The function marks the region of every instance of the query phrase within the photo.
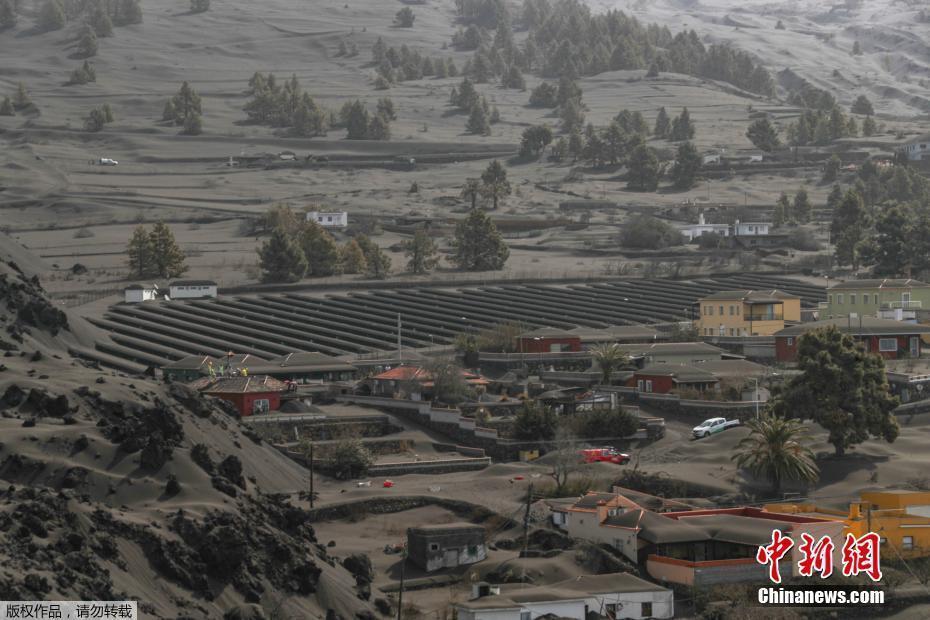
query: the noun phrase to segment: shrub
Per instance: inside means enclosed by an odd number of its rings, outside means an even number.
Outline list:
[[[357,439],[346,439],[337,443],[333,449],[330,465],[330,472],[333,477],[342,480],[356,478],[366,475],[373,462],[372,453]]]

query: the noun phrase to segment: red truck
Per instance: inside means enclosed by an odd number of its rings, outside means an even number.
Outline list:
[[[613,448],[595,448],[591,449],[582,449],[581,454],[585,463],[604,462],[608,462],[620,465],[628,463],[631,458],[629,454],[619,452]]]

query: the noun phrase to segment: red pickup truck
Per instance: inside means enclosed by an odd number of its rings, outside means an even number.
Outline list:
[[[581,454],[585,463],[602,462],[608,462],[620,465],[628,463],[631,459],[630,454],[622,453],[612,448],[595,448],[581,450]]]

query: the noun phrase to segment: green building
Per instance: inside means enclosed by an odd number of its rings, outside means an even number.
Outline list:
[[[836,284],[827,290],[827,302],[820,307],[820,319],[871,317],[899,320],[915,319],[917,310],[930,309],[930,285],[913,279],[869,279],[865,280],[850,280]]]

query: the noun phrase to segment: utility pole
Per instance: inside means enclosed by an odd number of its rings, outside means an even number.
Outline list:
[[[407,556],[407,547],[405,542],[403,548],[401,562],[401,571],[400,584],[398,594],[398,599],[397,620],[402,620],[403,597],[405,582],[405,567]]]
[[[528,531],[531,505],[533,494],[533,485],[531,482],[527,491],[525,511],[523,522],[524,543],[523,546],[523,567],[521,581],[521,587],[525,587],[525,578],[526,574],[525,565],[526,555],[528,544]]]
[[[309,505],[312,510],[314,507],[314,498],[315,494],[314,489],[314,446],[311,435],[309,443],[309,468],[310,472],[309,481]],[[300,436],[299,431],[295,425],[294,431],[296,441],[300,444]]]
[[[398,359],[402,364],[402,339],[401,335],[402,329],[402,324],[401,315],[399,312],[397,315],[397,341]]]

